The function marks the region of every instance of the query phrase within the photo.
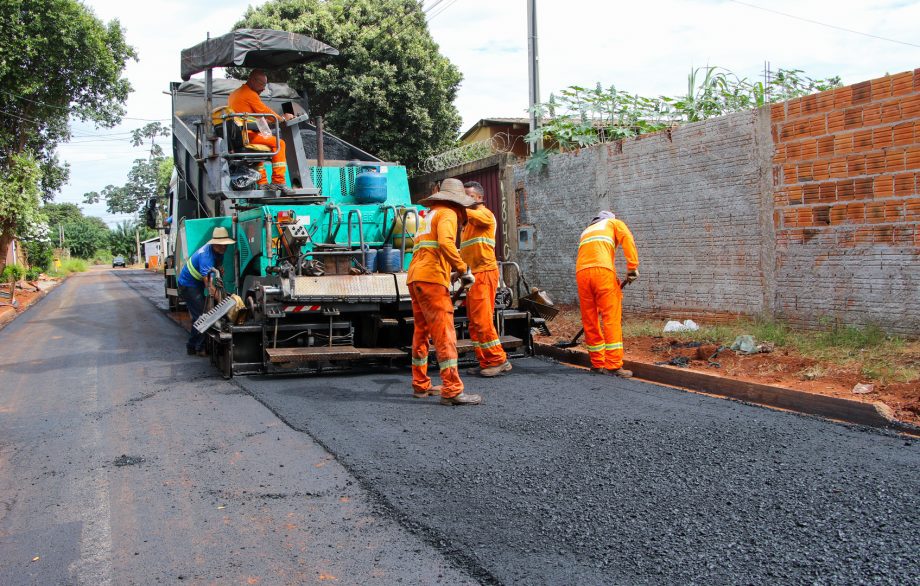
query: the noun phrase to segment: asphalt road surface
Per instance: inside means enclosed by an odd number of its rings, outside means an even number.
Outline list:
[[[0,345],[15,344],[0,360],[0,527],[0,583],[50,583],[57,576],[73,582],[177,582],[178,576],[200,582],[243,583],[251,576],[263,583],[379,583],[635,584],[920,584],[920,441],[634,381],[607,378],[537,359],[518,360],[511,375],[496,379],[464,378],[469,390],[485,395],[483,406],[456,408],[410,397],[408,370],[304,378],[238,378],[224,383],[203,360],[183,356],[183,333],[142,298],[158,301],[162,284],[143,272],[118,271],[121,281],[107,274],[78,277],[50,295],[41,314],[21,318],[0,333]],[[146,458],[138,465],[114,466],[121,454]]]

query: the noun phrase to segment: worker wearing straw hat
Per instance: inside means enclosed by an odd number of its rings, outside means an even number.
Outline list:
[[[211,239],[188,258],[177,279],[179,296],[185,301],[191,320],[192,325],[200,317],[204,310],[205,302],[204,292],[207,287],[213,297],[214,291],[211,278],[212,272],[221,270],[223,262],[223,256],[228,246],[235,243],[225,227],[216,227],[213,231]],[[186,346],[188,355],[196,354],[200,356],[207,355],[204,348],[205,336],[192,327]]]
[[[449,178],[441,182],[440,191],[418,202],[430,208],[423,214],[415,238],[414,254],[408,270],[407,283],[410,291],[414,322],[414,332],[412,346],[412,380],[413,394],[417,399],[439,394],[441,405],[475,405],[481,402],[481,396],[465,393],[463,383],[459,377],[458,360],[453,314],[454,308],[449,292],[452,270],[458,272],[463,286],[470,286],[475,280],[467,265],[462,259],[456,246],[458,217],[463,217],[465,208],[475,205],[475,200],[466,194],[462,182],[457,179]],[[434,341],[442,385],[433,386],[427,372],[429,353],[429,337]]]

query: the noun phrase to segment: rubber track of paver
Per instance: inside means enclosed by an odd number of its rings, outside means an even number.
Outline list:
[[[434,399],[412,399],[407,371],[347,376],[236,379],[292,426],[312,434],[381,499],[402,522],[433,543],[485,582],[532,584],[736,584],[783,583],[848,584],[916,584],[920,575],[920,445],[914,440],[639,382],[605,377],[537,359],[517,360],[511,374],[495,380],[466,375],[468,390],[482,392],[486,403],[479,407],[444,407]]]

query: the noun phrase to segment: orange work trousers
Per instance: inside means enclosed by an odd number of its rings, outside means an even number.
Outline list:
[[[493,321],[495,297],[498,283],[498,269],[493,269],[474,273],[475,281],[467,294],[466,302],[470,335],[474,345],[474,350],[481,368],[487,368],[497,366],[504,363],[507,359],[506,353],[503,349]]]
[[[624,353],[622,335],[622,291],[619,286],[616,273],[610,269],[599,267],[591,267],[577,272],[576,276],[585,343],[589,353],[592,367],[613,370],[622,368]]]
[[[271,183],[282,185],[286,185],[286,173],[287,169],[286,156],[286,146],[284,140],[279,139],[280,145],[277,152],[272,158],[272,178]],[[273,152],[276,148],[276,140],[275,136],[263,136],[260,132],[248,131],[249,143],[269,146]],[[266,185],[268,182],[264,166],[260,166],[259,171],[261,176],[258,182],[259,185]]]
[[[464,386],[459,376],[458,365],[458,356],[453,315],[453,305],[447,288],[443,285],[416,281],[408,285],[411,299],[414,322],[414,332],[412,346],[412,389],[418,392],[428,390],[431,386],[431,380],[427,373],[429,353],[429,338],[433,339],[435,346],[442,384],[441,396],[448,398],[456,396],[463,392]]]

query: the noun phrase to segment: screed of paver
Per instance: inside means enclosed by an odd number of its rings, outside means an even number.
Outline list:
[[[108,271],[73,278],[0,333],[0,346],[16,349],[0,356],[0,581],[3,585],[77,583],[149,584],[153,583],[384,584],[476,583],[472,577],[434,548],[396,523],[333,457],[305,435],[291,429],[239,387],[221,379],[204,359],[185,355],[182,331]]]
[[[379,493],[404,523],[449,554],[468,561],[498,581],[507,583],[610,584],[858,583],[915,584],[920,571],[920,445],[914,440],[643,383],[601,376],[536,359],[517,360],[511,374],[491,380],[465,375],[467,389],[485,395],[484,406],[458,408],[411,397],[408,371],[290,379],[255,377],[237,380],[287,422],[319,439],[348,469]]]

